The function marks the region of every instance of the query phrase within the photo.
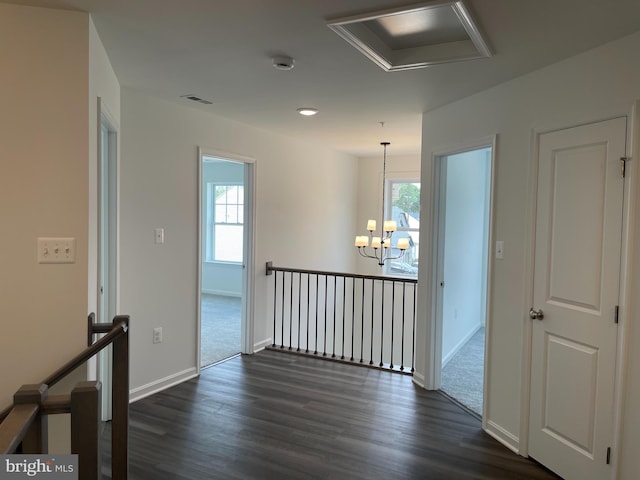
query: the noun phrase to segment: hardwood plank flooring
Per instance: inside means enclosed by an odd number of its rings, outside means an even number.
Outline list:
[[[409,376],[270,351],[264,351],[254,355],[237,357],[203,371],[200,377],[132,404],[130,415],[130,480],[277,479],[394,479],[552,479],[557,477],[534,462],[516,455],[483,432],[477,419],[439,393],[426,391],[415,386]],[[103,446],[110,441],[107,427]],[[110,459],[106,451],[105,464]]]

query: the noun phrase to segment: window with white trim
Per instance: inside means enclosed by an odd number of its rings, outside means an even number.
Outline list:
[[[218,262],[243,263],[244,203],[244,186],[240,184],[227,184],[207,183],[206,188],[207,202],[206,255],[206,261]]]
[[[392,256],[396,256],[401,252],[397,247],[399,238],[409,238],[409,247],[402,258],[385,263],[385,273],[389,275],[417,277],[419,257],[420,200],[420,181],[418,177],[414,179],[388,179],[386,187],[388,192],[384,218],[397,221],[397,231],[392,235],[391,252]]]

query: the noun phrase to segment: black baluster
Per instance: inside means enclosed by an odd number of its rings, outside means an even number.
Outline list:
[[[324,326],[323,349],[323,356],[326,356],[326,347],[327,327],[327,300],[328,294],[327,296],[328,290],[328,275],[325,275],[325,279],[324,302]]]
[[[371,299],[371,326],[370,349],[370,360],[369,365],[373,365],[373,354],[374,322],[374,300],[375,280],[372,280]]]
[[[404,371],[404,356],[405,322],[405,309],[406,303],[405,299],[406,287],[406,282],[403,282],[402,293],[402,333],[401,340],[402,338],[401,345],[401,360],[400,371]]]
[[[300,350],[300,339],[301,317],[301,281],[302,273],[298,273],[298,304],[299,302],[298,309],[298,320],[297,343],[297,347],[296,351],[299,352]]]
[[[345,321],[346,299],[346,276],[343,276],[343,289],[342,304],[343,308],[342,315],[342,351],[341,360],[345,359],[344,353],[345,345]]]
[[[384,333],[384,322],[385,316],[384,305],[385,297],[384,293],[385,289],[385,280],[382,280],[381,291],[381,339],[380,356],[380,360],[379,367],[384,367],[383,358]]]
[[[307,273],[307,305],[306,318],[307,322],[306,327],[306,338],[305,353],[309,353],[309,336],[310,314],[310,275],[311,274]]]
[[[315,298],[316,302],[315,321],[315,334],[314,355],[318,353],[317,349],[318,337],[318,300],[319,280],[319,276],[320,275],[316,274],[316,285]]]
[[[362,280],[362,284],[361,305],[361,347],[360,352],[361,354],[360,363],[363,363],[364,335],[364,301],[365,297],[364,290],[365,292],[364,282],[365,280],[363,276]]]
[[[274,296],[273,303],[274,314],[273,321],[273,332],[272,347],[275,348],[276,346],[276,336],[277,308],[277,270],[274,275]]]
[[[293,282],[293,272],[290,272],[290,308],[289,312],[290,324],[290,335],[288,349],[292,351],[292,339],[293,317],[293,289],[294,291]]]
[[[351,321],[352,319],[351,334],[352,337],[351,342],[351,355],[350,359],[353,363],[354,359],[354,340],[355,318],[355,286],[356,280],[354,276],[352,279],[352,314]]]
[[[333,341],[332,350],[332,358],[336,358],[335,352],[336,320],[336,313],[337,291],[337,287],[336,289],[337,281],[337,276],[335,275],[333,276],[334,280],[334,290],[333,313],[333,332],[332,337]]]
[[[395,281],[392,281],[392,299],[391,322],[391,336],[390,359],[390,364],[389,368],[393,370],[394,367],[393,362],[394,340],[394,327],[395,305]]]
[[[285,311],[284,313],[285,307],[285,272],[282,272],[282,302],[281,307],[282,311],[281,320],[281,344],[280,348],[283,349],[284,347],[284,323]]]

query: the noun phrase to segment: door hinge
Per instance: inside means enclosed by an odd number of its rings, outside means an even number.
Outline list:
[[[608,466],[611,462],[611,447],[609,447],[607,448],[606,457],[606,463]]]
[[[628,157],[620,157],[621,169],[621,174],[622,178],[625,178],[626,170],[626,162],[631,159]]]
[[[614,321],[617,325],[619,322],[619,307],[620,306],[616,305],[614,311]]]

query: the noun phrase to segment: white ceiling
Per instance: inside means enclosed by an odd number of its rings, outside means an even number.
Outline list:
[[[385,72],[326,26],[327,20],[419,3],[404,0],[14,0],[6,3],[84,10],[91,13],[121,85],[273,132],[321,143],[341,151],[358,155],[378,155],[380,140],[392,141],[389,154],[416,153],[420,148],[420,126],[422,113],[628,34],[640,29],[640,0],[466,0],[493,53],[494,57],[407,71]],[[295,68],[289,72],[273,69],[271,58],[275,53],[295,57]],[[295,109],[302,106],[318,107],[320,114],[309,118],[298,115]],[[212,101],[212,105],[200,105],[178,97],[192,93]],[[382,131],[379,122],[386,122]]]

